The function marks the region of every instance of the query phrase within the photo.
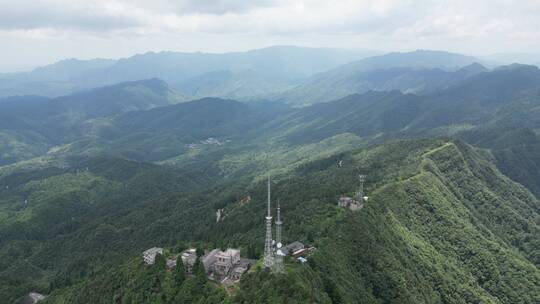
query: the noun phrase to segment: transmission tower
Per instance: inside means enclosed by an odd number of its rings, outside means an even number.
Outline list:
[[[264,254],[264,264],[265,268],[272,269],[274,265],[274,255],[272,243],[272,227],[271,204],[271,192],[270,177],[268,177],[267,186],[267,205],[266,228],[266,236]]]
[[[278,200],[277,214],[276,229],[276,251],[275,264],[274,271],[277,273],[282,273],[283,271],[283,263],[282,242],[282,226],[283,222],[281,221],[280,212],[280,205]]]
[[[358,202],[363,203],[364,201],[363,185],[365,181],[366,176],[361,174],[359,176],[359,188],[357,194],[357,200]]]

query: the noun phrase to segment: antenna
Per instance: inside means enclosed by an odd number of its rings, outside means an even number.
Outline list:
[[[274,255],[272,243],[272,227],[271,204],[271,188],[270,175],[267,182],[267,206],[266,227],[266,236],[264,252],[264,264],[265,268],[272,269],[274,265]]]
[[[359,174],[359,188],[357,194],[357,200],[358,202],[363,203],[364,201],[363,189],[363,185],[365,181],[367,175]]]
[[[270,176],[268,176],[267,185],[267,216],[270,217],[271,217],[271,189]]]
[[[282,247],[282,223],[280,215],[280,203],[278,199],[277,212],[276,231],[276,246],[277,250],[276,251],[275,264],[274,271],[277,273],[282,273],[283,271],[283,253],[281,249]]]

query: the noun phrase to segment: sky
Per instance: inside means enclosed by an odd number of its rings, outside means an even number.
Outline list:
[[[185,51],[218,52],[241,51],[276,45],[290,45],[388,51],[406,51],[418,49],[438,49],[473,55],[503,53],[540,53],[540,0],[437,0],[228,0],[150,0],[0,0],[0,73],[26,70],[67,58],[118,58],[151,51]]]

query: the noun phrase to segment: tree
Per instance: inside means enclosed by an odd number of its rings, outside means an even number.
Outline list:
[[[180,254],[177,258],[176,262],[176,266],[174,276],[175,282],[179,285],[183,283],[186,277],[185,272],[185,268]]]
[[[198,282],[202,285],[205,283],[206,283],[207,277],[206,272],[204,266],[200,260],[200,259],[198,256],[193,267],[193,274],[194,274],[197,281]]]
[[[166,261],[165,257],[161,254],[156,254],[155,258],[154,267],[156,269],[159,271],[160,271],[164,269],[166,265]]]

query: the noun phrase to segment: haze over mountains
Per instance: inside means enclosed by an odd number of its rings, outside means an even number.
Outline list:
[[[113,84],[119,82],[141,80],[151,78],[159,78],[167,82],[173,87],[177,87],[197,96],[197,92],[214,85],[214,83],[206,83],[216,79],[220,82],[233,81],[247,83],[237,85],[233,84],[211,93],[224,95],[234,94],[236,90],[243,89],[247,91],[242,97],[247,98],[256,97],[261,94],[281,90],[303,78],[339,65],[374,54],[369,51],[348,51],[336,49],[322,49],[279,46],[245,52],[220,54],[165,52],[140,54],[120,60],[104,60],[100,59],[84,61],[78,60],[66,60],[26,73],[0,75],[0,87],[2,96],[34,94],[52,96],[64,95],[78,90]],[[190,88],[195,80],[203,88]],[[270,86],[271,91],[265,87]]]
[[[540,136],[540,69],[530,64],[500,65],[462,54],[422,50],[402,53],[372,54],[368,52],[288,47],[275,47],[241,53],[219,54],[152,52],[119,60],[65,61],[30,72],[0,75],[0,148],[0,297],[11,303],[34,289],[50,296],[44,303],[294,303],[534,303],[540,302]],[[262,253],[265,187],[261,181],[270,173],[276,182],[273,191],[282,204],[286,242],[297,240],[314,245],[318,250],[303,265],[287,260],[285,275],[273,275],[259,269],[245,275],[232,295],[197,277],[175,284],[171,273],[142,265],[140,251],[155,246],[164,246],[171,254],[192,246],[204,249],[235,246],[259,259]],[[354,194],[359,173],[367,174],[366,190],[370,198],[361,211],[355,213],[336,206],[336,197]],[[216,222],[215,211],[222,210],[226,217]]]

